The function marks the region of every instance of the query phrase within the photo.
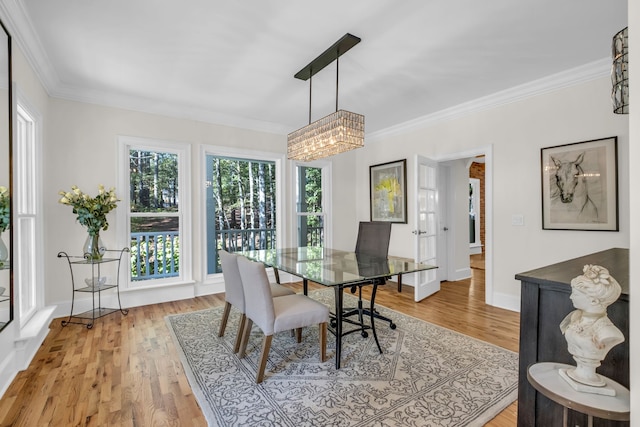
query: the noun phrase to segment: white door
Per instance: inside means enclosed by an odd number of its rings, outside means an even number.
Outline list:
[[[438,191],[438,162],[420,156],[416,156],[415,178],[417,195],[415,206],[415,228],[413,232],[415,236],[415,262],[438,266],[438,234],[439,230]],[[419,301],[440,290],[440,282],[438,277],[437,268],[416,273],[415,296],[415,301]]]

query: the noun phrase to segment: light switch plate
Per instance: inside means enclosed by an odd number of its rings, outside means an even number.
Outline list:
[[[512,226],[524,226],[524,216],[521,214],[516,214],[512,215]]]

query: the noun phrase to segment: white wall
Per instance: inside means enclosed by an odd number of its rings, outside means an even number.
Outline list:
[[[107,187],[116,186],[117,149],[116,144],[119,135],[133,136],[183,142],[191,145],[191,170],[188,174],[191,178],[192,192],[193,260],[193,277],[197,284],[203,282],[201,253],[202,239],[205,234],[201,212],[202,178],[200,151],[201,144],[248,149],[259,147],[259,151],[283,153],[286,149],[286,136],[257,132],[181,119],[175,119],[148,114],[56,99],[50,99],[51,111],[45,130],[45,161],[44,173],[47,178],[44,184],[45,204],[45,229],[47,233],[45,268],[48,276],[46,302],[67,305],[70,298],[70,290],[68,266],[55,255],[61,250],[77,255],[86,237],[86,229],[76,222],[76,217],[69,206],[58,203],[60,190],[68,191],[73,184],[89,194],[96,193],[99,183]],[[116,248],[116,238],[125,225],[117,223],[115,213],[109,213],[109,230],[101,233],[101,238],[107,247]],[[181,293],[182,297],[195,296],[197,292],[195,285],[190,293]],[[129,189],[116,188],[117,195]],[[128,306],[126,296],[122,303]]]
[[[39,311],[26,323],[17,318],[20,310],[14,310],[14,320],[0,334],[0,397],[19,370],[26,368],[48,331],[49,322],[54,308],[40,307]],[[49,98],[38,79],[14,41],[12,51],[13,79],[17,84],[20,91],[29,98],[31,105],[43,114],[47,114]],[[14,282],[14,302],[18,298],[15,288],[18,284]],[[14,280],[17,280],[18,275],[14,274]],[[21,329],[21,323],[25,323]]]
[[[404,134],[379,138],[373,142],[368,142],[357,158],[356,218],[368,219],[368,166],[404,158],[411,159],[415,153],[432,158],[451,158],[452,153],[461,153],[488,146],[493,147],[493,291],[498,300],[519,307],[520,283],[513,278],[517,273],[612,247],[629,247],[629,166],[627,160],[629,151],[628,116],[612,114],[610,98],[610,78],[604,77],[596,80],[440,123]],[[620,232],[555,231],[541,229],[541,205],[540,148],[600,138],[618,135],[618,155]],[[390,248],[390,253],[409,257],[413,255],[413,211],[409,209],[409,224],[394,224]],[[524,214],[525,227],[510,226],[512,214]],[[409,207],[414,193],[414,183],[408,179]],[[413,176],[413,163],[408,161],[408,177]]]
[[[355,185],[359,170],[360,158],[365,149],[361,148],[350,152],[332,157],[333,167],[333,189],[331,194],[333,214],[333,245],[335,249],[354,250],[357,237],[357,220],[369,221],[369,190],[368,181],[365,187]],[[356,217],[356,213],[366,209],[366,215],[362,217]]]
[[[631,374],[630,386],[632,407],[631,422],[631,427],[640,427],[640,410],[638,410],[638,402],[640,402],[640,364],[636,363],[640,360],[640,299],[635,292],[630,300],[630,360],[637,361],[630,364]],[[640,56],[637,49],[630,49],[629,53],[630,81],[629,85],[631,98],[629,120],[630,135],[629,164],[634,165],[640,164],[640,98],[638,88],[640,88]],[[630,177],[630,205],[631,227],[630,236],[630,285],[635,290],[640,280],[640,225],[638,221],[640,215],[640,174],[634,172]],[[640,1],[634,0],[629,2],[628,17],[629,21],[629,45],[639,47],[640,43]]]

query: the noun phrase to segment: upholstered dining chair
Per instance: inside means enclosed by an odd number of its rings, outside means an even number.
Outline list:
[[[218,336],[223,337],[225,331],[230,312],[231,306],[234,306],[241,313],[240,324],[234,346],[234,353],[238,353],[242,338],[242,334],[246,320],[245,307],[245,300],[242,282],[237,261],[240,256],[221,249],[219,253],[223,275],[225,286],[225,305],[220,325]],[[270,289],[273,297],[278,297],[286,295],[295,295],[294,291],[284,286],[274,283],[270,283]]]
[[[273,335],[282,331],[296,329],[298,342],[301,342],[301,328],[318,324],[319,328],[320,361],[324,362],[326,358],[326,339],[327,323],[329,319],[329,311],[326,306],[302,294],[289,295],[273,298],[270,291],[270,286],[264,265],[240,256],[238,263],[245,294],[246,322],[239,354],[240,359],[245,356],[248,341],[253,323],[257,325],[265,335],[259,360],[256,379],[256,383],[262,382]]]

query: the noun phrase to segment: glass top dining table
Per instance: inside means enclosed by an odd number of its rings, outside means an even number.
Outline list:
[[[308,295],[308,280],[335,289],[335,326],[336,344],[336,368],[340,368],[341,340],[342,335],[343,290],[354,285],[381,280],[397,274],[399,282],[404,274],[437,268],[436,266],[412,262],[405,258],[381,258],[365,254],[320,247],[295,247],[291,248],[241,251],[241,254],[252,260],[261,262],[267,266],[273,267],[278,279],[278,271],[283,271],[303,279],[303,294]],[[375,293],[370,300],[373,307]]]

